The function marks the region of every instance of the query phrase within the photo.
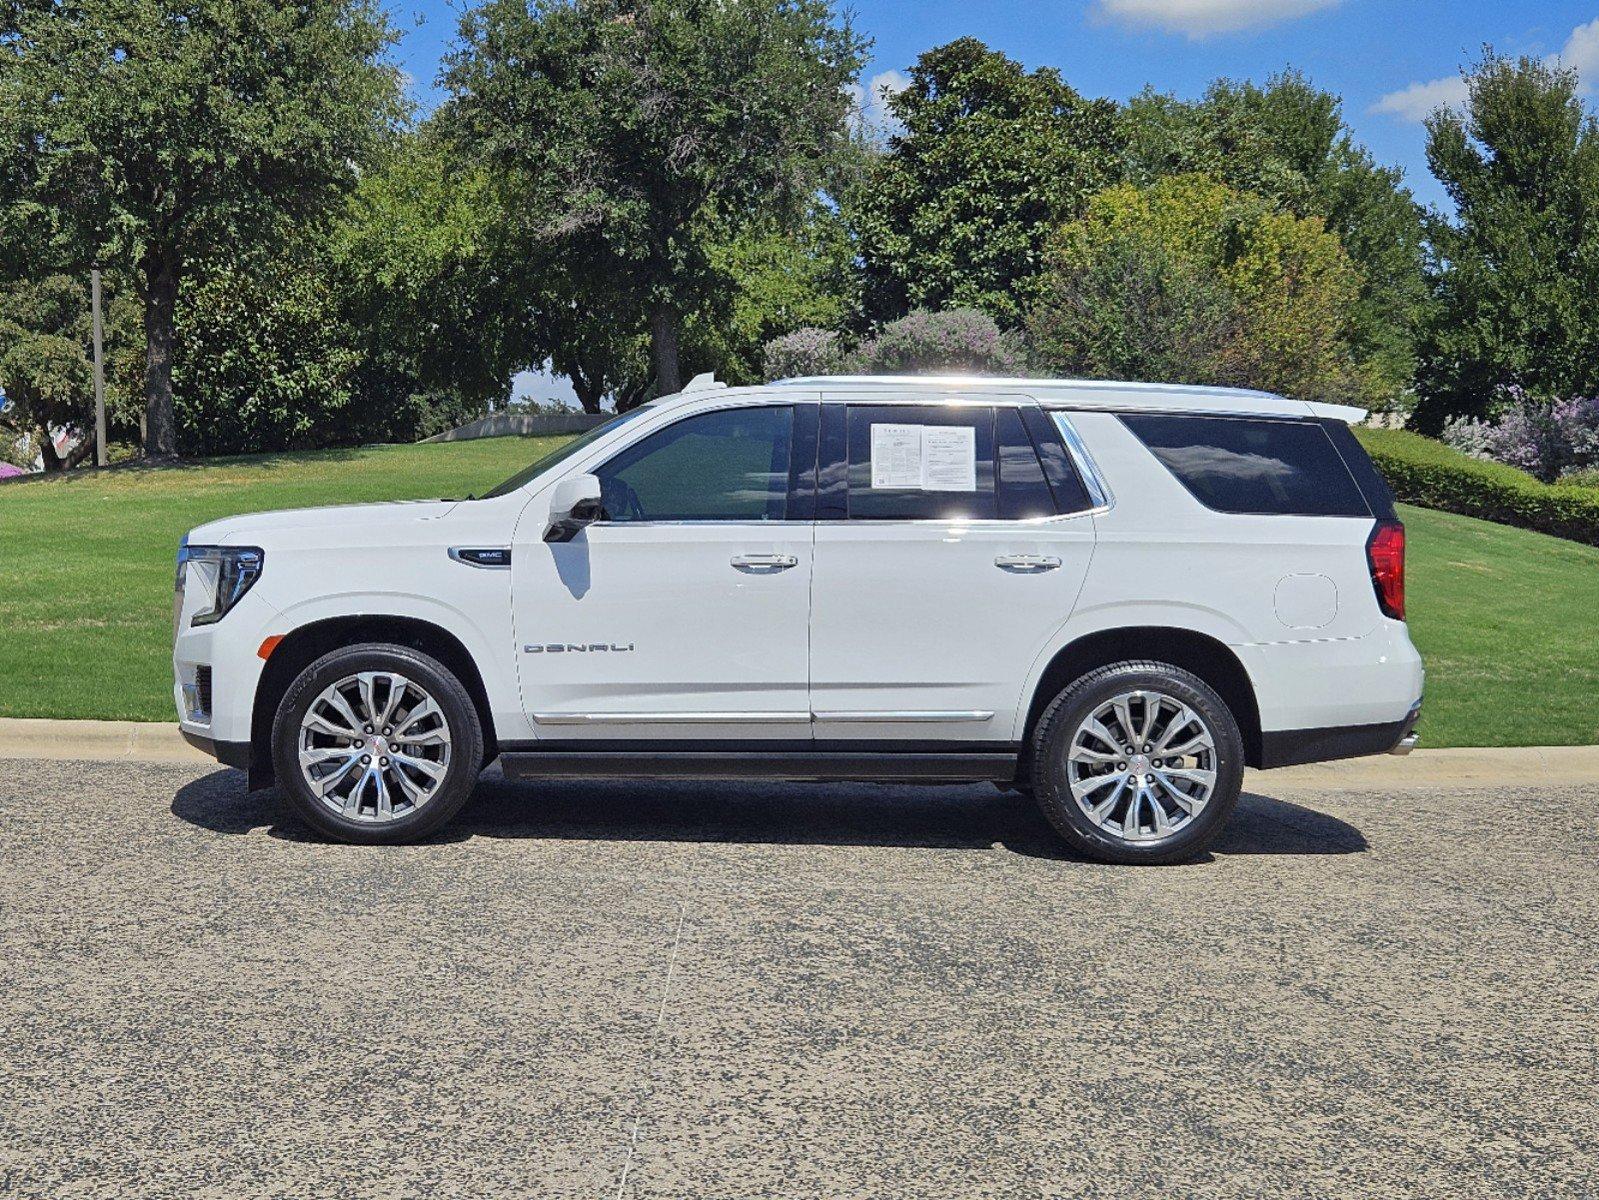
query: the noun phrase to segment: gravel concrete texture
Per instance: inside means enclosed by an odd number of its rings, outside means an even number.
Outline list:
[[[320,844],[233,771],[190,764],[0,762],[0,1195],[31,1197],[897,1197],[1592,1196],[1599,1192],[1599,786],[1546,785],[1391,792],[1263,790],[1260,775],[1212,856],[1188,866],[1141,870],[1088,864],[1063,852],[1026,800],[987,789],[670,783],[513,786],[490,774],[453,828],[428,845],[380,849]]]

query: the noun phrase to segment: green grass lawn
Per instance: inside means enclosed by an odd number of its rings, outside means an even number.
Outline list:
[[[62,479],[0,486],[0,715],[172,720],[169,655],[173,564],[177,540],[189,527],[238,512],[328,503],[418,498],[483,491],[564,439],[507,439],[216,460],[202,466],[75,473]],[[1428,662],[1423,745],[1599,744],[1599,549],[1465,517],[1406,507],[1402,514],[1410,531],[1410,613],[1413,635]]]
[[[327,504],[480,494],[567,438],[487,439],[464,442],[209,460],[203,465],[153,469],[123,468],[0,485],[0,716],[175,720],[171,692],[171,614],[176,548],[183,533],[206,521],[243,512]]]

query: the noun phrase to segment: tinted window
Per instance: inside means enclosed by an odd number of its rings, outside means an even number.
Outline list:
[[[992,519],[998,515],[995,491],[994,409],[987,407],[886,405],[882,406],[849,406],[847,418],[848,473],[848,516],[852,519],[900,520],[965,518]],[[885,446],[895,431],[925,428],[942,431],[970,430],[968,443],[958,435],[937,441],[941,460],[951,448],[957,458],[970,454],[970,481],[957,481],[953,490],[934,490],[924,485],[884,485],[883,476],[895,477],[887,468]],[[874,427],[878,428],[879,470],[874,488]],[[913,462],[918,452],[913,448],[897,467]],[[938,481],[938,487],[951,487],[949,478]]]
[[[626,449],[594,472],[600,479],[606,519],[615,522],[646,521],[778,521],[786,517],[793,419],[791,406],[733,409],[684,419]]]
[[[1123,414],[1122,421],[1203,505],[1227,513],[1347,516],[1370,517],[1369,508],[1334,445],[1319,424],[1293,421],[1135,414]]]
[[[1055,500],[1036,451],[1018,410],[1013,408],[995,409],[995,432],[998,460],[998,508],[1000,517],[1006,519],[1023,519],[1055,515]]]
[[[1328,419],[1320,422],[1342,457],[1346,466],[1363,493],[1374,517],[1392,519],[1396,516],[1394,494],[1348,425],[1340,420]]]

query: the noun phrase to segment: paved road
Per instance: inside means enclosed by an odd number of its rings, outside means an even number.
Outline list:
[[[1599,788],[1250,795],[1209,861],[1160,871],[1099,867],[1064,856],[1025,802],[981,788],[898,790],[862,786],[572,785],[529,790],[487,779],[449,838],[381,851],[315,843],[234,773],[206,767],[0,762],[0,1194],[34,1197],[617,1197],[1465,1196],[1596,1195],[1599,1185]]]

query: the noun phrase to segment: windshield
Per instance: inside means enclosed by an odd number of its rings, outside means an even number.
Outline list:
[[[644,414],[649,410],[642,406],[618,415],[538,459],[485,494],[481,499],[490,499],[505,495],[522,487],[539,475],[571,457],[598,439],[636,417]]]

